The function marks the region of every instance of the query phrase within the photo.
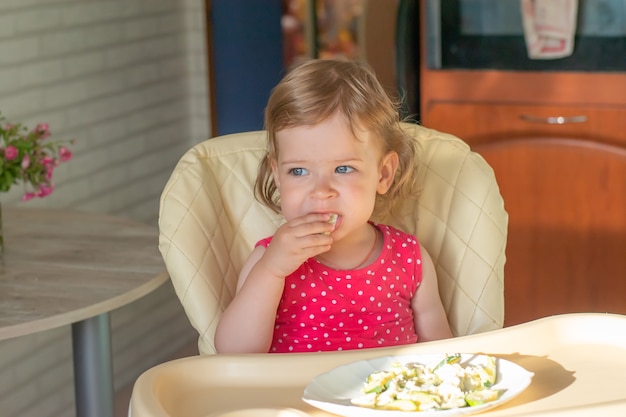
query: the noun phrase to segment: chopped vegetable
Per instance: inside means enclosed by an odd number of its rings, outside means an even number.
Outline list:
[[[470,392],[465,396],[465,400],[469,406],[473,406],[480,405],[485,403],[494,401],[498,399],[500,394],[498,390],[486,389],[479,390]]]
[[[444,358],[439,364],[435,366],[434,371],[446,364],[451,364],[460,362],[461,358],[461,355],[457,353],[458,354],[449,355]]]

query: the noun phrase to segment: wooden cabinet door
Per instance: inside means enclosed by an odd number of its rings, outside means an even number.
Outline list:
[[[483,155],[494,170],[510,217],[505,272],[505,325],[513,325],[549,315],[572,312],[609,312],[626,314],[626,148],[577,139],[534,137],[497,141],[476,146],[476,150]]]
[[[428,108],[425,126],[438,130],[451,133],[466,140],[471,146],[505,138],[545,136],[566,137],[573,137],[590,140],[595,142],[619,144],[626,147],[626,106],[598,106],[507,104],[495,103],[435,102]]]

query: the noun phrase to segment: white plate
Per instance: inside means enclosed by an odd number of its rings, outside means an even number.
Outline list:
[[[210,414],[205,417],[248,417],[252,416],[257,417],[310,417],[310,415],[298,410],[290,408],[255,408],[251,409],[246,409],[236,410],[224,413],[214,414]]]
[[[389,369],[393,363],[419,362],[427,365],[434,366],[447,356],[443,354],[420,355],[386,356],[367,360],[363,360],[340,366],[313,379],[305,389],[302,399],[307,403],[317,408],[346,417],[448,417],[472,414],[503,404],[521,393],[531,382],[534,374],[513,363],[496,357],[497,371],[497,378],[493,388],[506,390],[498,400],[478,406],[460,408],[445,410],[410,412],[406,411],[370,409],[357,406],[351,404],[351,399],[357,397],[361,394],[361,389],[367,376],[376,371],[383,371]],[[481,360],[485,355],[473,354],[462,354],[461,364],[471,364]]]

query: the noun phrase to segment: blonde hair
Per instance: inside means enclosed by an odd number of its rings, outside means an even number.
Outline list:
[[[416,141],[404,131],[400,124],[398,103],[393,102],[377,79],[371,68],[365,64],[345,60],[309,60],[291,70],[272,91],[265,110],[265,126],[268,136],[268,149],[260,165],[255,190],[258,199],[276,212],[280,212],[280,197],[271,171],[271,161],[276,161],[279,151],[275,134],[284,129],[303,126],[312,126],[322,122],[338,111],[343,115],[350,128],[354,133],[358,128],[370,131],[380,140],[383,154],[394,151],[399,155],[399,166],[391,188],[386,194],[377,196],[375,214],[390,214],[396,199],[416,196],[417,190],[416,158],[418,150]]]

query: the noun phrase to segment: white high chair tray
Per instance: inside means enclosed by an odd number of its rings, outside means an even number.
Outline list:
[[[349,363],[383,356],[414,355],[456,352],[487,353],[515,364],[534,374],[529,386],[509,401],[478,414],[482,416],[553,416],[626,415],[626,391],[623,384],[626,371],[626,316],[594,313],[554,316],[491,332],[445,340],[390,348],[308,354],[257,354],[197,356],[164,363],[145,372],[136,381],[131,400],[132,417],[326,417],[335,415],[307,404],[302,399],[305,387],[319,375]]]

